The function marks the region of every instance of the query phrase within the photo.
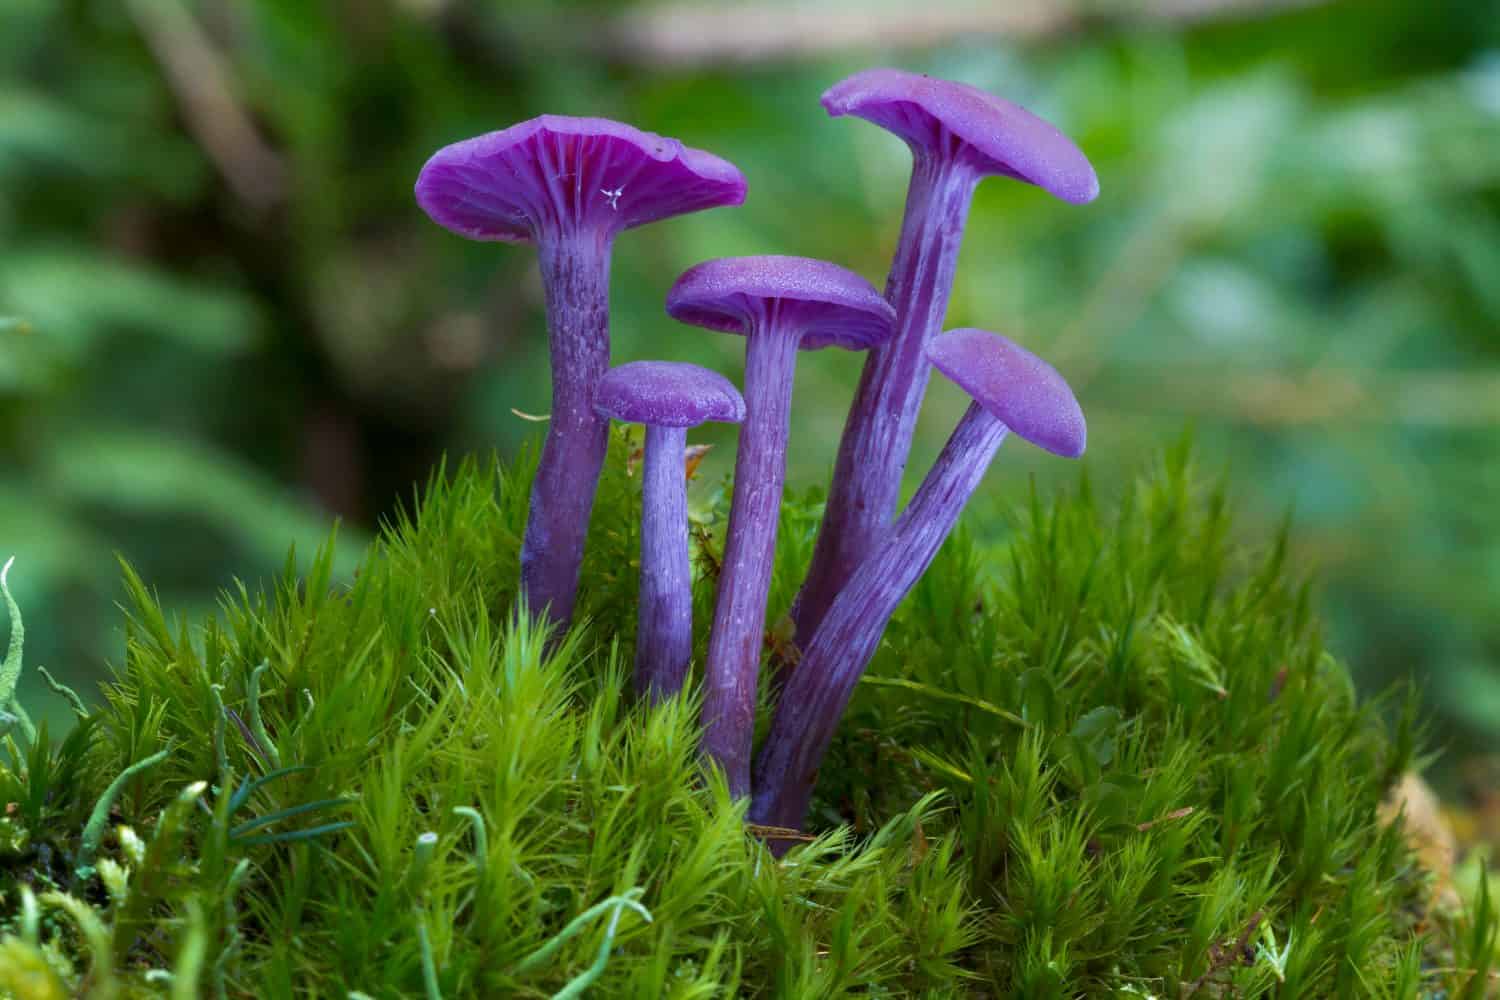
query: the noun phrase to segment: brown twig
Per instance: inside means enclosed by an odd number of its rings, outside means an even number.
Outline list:
[[[1185,996],[1192,997],[1214,974],[1237,963],[1251,965],[1255,960],[1255,950],[1251,943],[1255,932],[1264,918],[1263,911],[1256,911],[1251,916],[1240,937],[1230,946],[1216,944],[1210,945],[1208,968],[1199,978],[1187,987]]]
[[[264,142],[251,118],[234,97],[230,73],[219,53],[188,11],[176,0],[126,0],[125,7],[158,63],[177,102],[186,127],[206,153],[237,198],[257,213],[265,212],[286,197],[287,176],[281,158]]]
[[[815,841],[817,837],[792,828],[746,823],[746,831],[768,843],[779,843],[785,841],[807,843]]]
[[[1172,811],[1158,818],[1137,824],[1135,829],[1139,832],[1146,832],[1162,823],[1182,819],[1194,813],[1195,807],[1187,806]]]
[[[959,39],[1001,36],[1025,40],[1051,38],[1094,20],[1189,23],[1217,18],[1256,15],[1322,3],[1326,0],[1011,0],[1005,3],[976,0],[937,4],[769,2],[709,3],[699,0],[644,7],[616,16],[589,30],[579,31],[575,19],[549,18],[516,26],[527,38],[623,61],[672,68],[807,59],[853,49],[922,49]]]

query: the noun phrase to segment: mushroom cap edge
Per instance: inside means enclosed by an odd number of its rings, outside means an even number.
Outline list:
[[[892,131],[913,146],[925,145],[923,133],[936,123],[964,142],[975,155],[981,172],[1007,176],[1039,187],[1071,204],[1088,204],[1099,194],[1099,182],[1091,163],[1074,142],[1049,122],[1017,104],[970,85],[891,68],[873,68],[856,73],[833,85],[821,96],[821,103],[830,116],[856,115]]]
[[[616,232],[669,217],[708,208],[743,204],[747,183],[738,168],[718,156],[614,120],[600,118],[544,115],[498,130],[449,144],[434,152],[421,169],[414,188],[417,203],[433,221],[457,234],[474,240],[533,245],[544,226],[591,222]],[[555,183],[572,177],[572,184]]]
[[[622,422],[671,427],[693,427],[705,422],[741,423],[746,411],[743,398],[731,381],[719,373],[694,364],[662,361],[638,361],[617,366],[606,373],[595,387],[593,408],[602,416]]]
[[[1064,378],[1049,363],[1000,334],[973,328],[960,328],[938,335],[926,348],[928,358],[937,369],[967,392],[976,402],[1018,436],[1056,455],[1071,458],[1081,457],[1086,447],[1087,431],[1085,418],[1074,394]]]
[[[802,350],[836,346],[855,351],[881,345],[894,331],[895,309],[868,280],[847,268],[819,259],[779,255],[756,256],[719,258],[699,263],[682,274],[669,291],[666,304],[667,313],[681,322],[727,333],[746,335],[753,320],[774,306],[784,320],[802,327]]]

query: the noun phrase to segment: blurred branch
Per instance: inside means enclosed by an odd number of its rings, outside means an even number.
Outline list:
[[[611,18],[595,30],[581,30],[575,17],[549,17],[535,24],[525,24],[526,33],[563,48],[580,49],[611,58],[665,69],[812,58],[846,50],[873,48],[906,50],[928,48],[960,39],[993,36],[1030,40],[1052,37],[1094,22],[1170,22],[1182,24],[1225,17],[1248,17],[1319,4],[1328,0],[1013,0],[1003,3],[966,1],[879,7],[866,3],[827,4],[758,2],[733,3],[681,2],[637,8]]]
[[[1500,370],[1387,373],[1319,369],[1307,372],[1256,372],[1219,377],[1188,369],[1115,370],[1095,384],[1094,392],[1114,405],[1138,409],[1183,411],[1263,426],[1291,426],[1337,423],[1384,423],[1453,428],[1482,428],[1500,425]]]
[[[285,196],[286,172],[280,157],[264,142],[251,118],[235,99],[230,74],[216,48],[178,0],[126,0],[125,6],[161,68],[178,103],[187,128],[212,161],[236,197],[258,213],[271,208]]]

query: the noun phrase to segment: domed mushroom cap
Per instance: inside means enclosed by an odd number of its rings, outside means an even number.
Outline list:
[[[866,349],[887,340],[893,331],[894,310],[877,289],[861,276],[830,262],[808,258],[773,255],[718,259],[700,263],[681,275],[667,295],[667,312],[679,321],[723,332],[746,335],[755,322],[773,316],[785,326],[800,329],[802,350],[836,346],[852,350]]]
[[[1086,423],[1079,404],[1064,378],[1045,361],[1001,335],[978,329],[958,329],[935,337],[926,350],[933,365],[1018,436],[1054,454],[1075,459],[1083,454],[1086,444]]]
[[[747,186],[739,170],[723,159],[681,143],[607,119],[544,115],[502,130],[455,143],[438,150],[422,168],[415,186],[417,203],[438,224],[470,239],[533,244],[543,235],[595,230],[611,234],[660,219],[713,207],[743,203]]]
[[[971,86],[884,67],[860,72],[832,86],[820,101],[831,116],[853,115],[864,118],[900,136],[916,150],[936,151],[945,148],[944,138],[951,135],[961,142],[960,152],[982,173],[1004,175],[1042,188],[1062,200],[1079,205],[1093,200],[1099,192],[1098,178],[1084,153],[1054,126],[1017,105]]]
[[[741,395],[730,380],[716,372],[693,364],[642,360],[613,368],[602,377],[595,389],[594,408],[601,416],[625,422],[668,427],[692,427],[707,421],[738,423],[744,419],[745,407]]]

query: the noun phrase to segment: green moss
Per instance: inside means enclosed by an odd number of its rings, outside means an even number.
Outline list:
[[[1420,995],[1442,989],[1477,997],[1495,945],[1488,906],[1447,943],[1425,939],[1427,887],[1396,827],[1381,828],[1374,809],[1419,742],[1410,707],[1361,702],[1321,642],[1305,588],[1287,577],[1282,543],[1256,554],[1234,544],[1223,495],[1203,489],[1181,448],[1106,511],[1085,483],[1071,495],[1036,500],[1004,529],[979,521],[953,539],[893,624],[828,758],[812,815],[816,838],[778,863],[747,833],[719,778],[700,774],[691,695],[649,710],[628,698],[638,502],[620,438],[601,489],[580,607],[588,622],[555,644],[512,605],[527,472],[474,461],[434,480],[416,512],[383,533],[349,586],[333,583],[331,546],[305,580],[290,570],[264,593],[240,586],[213,620],[175,623],[128,570],[127,654],[106,704],[55,748],[8,742],[0,794],[13,803],[1,866],[11,933],[0,946],[0,982],[24,996],[140,994],[209,995],[639,997]],[[790,600],[816,512],[789,504],[775,594]],[[108,835],[93,866],[83,845],[85,821],[107,785],[164,748],[166,759],[117,783]],[[722,502],[708,502],[699,530],[700,606],[710,598]]]

